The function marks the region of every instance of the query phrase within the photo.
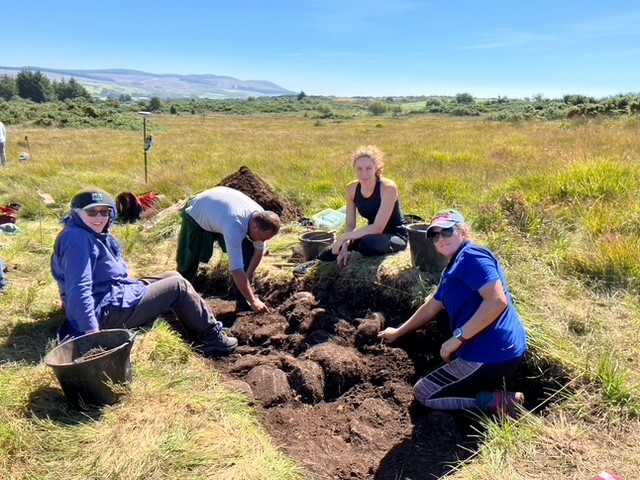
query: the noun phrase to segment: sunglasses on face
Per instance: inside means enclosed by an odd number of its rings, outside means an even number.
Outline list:
[[[440,230],[439,232],[432,232],[432,236],[431,234],[430,237],[433,242],[433,243],[437,243],[441,238],[448,238],[452,237],[455,231],[455,227],[451,227]]]
[[[85,213],[90,217],[95,217],[99,216],[106,217],[110,217],[111,215],[111,209],[107,208],[103,209],[89,209],[85,210]]]

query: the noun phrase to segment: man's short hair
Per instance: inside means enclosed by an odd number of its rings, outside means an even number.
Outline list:
[[[279,216],[275,212],[269,211],[262,211],[257,213],[252,217],[260,231],[273,233],[275,235],[279,232],[281,225],[281,221]]]

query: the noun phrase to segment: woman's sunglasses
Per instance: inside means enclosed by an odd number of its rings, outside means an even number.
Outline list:
[[[450,227],[440,230],[439,232],[435,232],[431,231],[428,236],[434,242],[432,243],[436,243],[442,238],[448,238],[452,237],[455,231],[455,227]]]
[[[111,209],[107,208],[105,209],[90,209],[84,210],[86,214],[90,217],[95,217],[99,216],[106,217],[110,217],[111,215]]]

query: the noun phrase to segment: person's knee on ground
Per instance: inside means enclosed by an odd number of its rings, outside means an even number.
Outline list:
[[[428,406],[428,402],[436,392],[439,388],[425,376],[418,380],[418,381],[414,386],[414,397],[417,402],[424,406]]]

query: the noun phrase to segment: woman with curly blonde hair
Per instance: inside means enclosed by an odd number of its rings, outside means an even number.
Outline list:
[[[366,256],[381,255],[403,251],[407,246],[406,222],[400,206],[398,188],[395,182],[383,176],[384,165],[383,154],[377,147],[367,146],[359,149],[351,155],[357,179],[348,184],[346,196],[347,202],[346,225],[345,232],[337,238],[332,245],[319,254],[318,258],[323,261],[338,261],[338,266],[344,266],[348,263],[349,251],[357,251]],[[357,213],[367,220],[367,225],[357,228]]]

